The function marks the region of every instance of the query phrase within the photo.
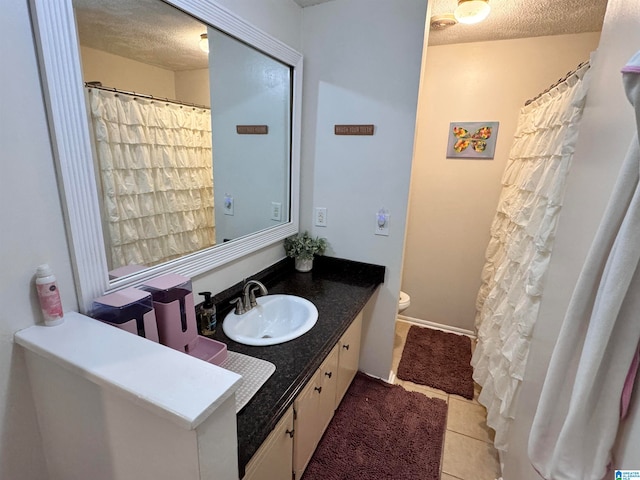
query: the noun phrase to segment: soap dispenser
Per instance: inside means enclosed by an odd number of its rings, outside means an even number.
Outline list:
[[[216,309],[211,297],[211,292],[201,292],[198,294],[205,297],[204,302],[198,306],[196,314],[201,331],[201,334],[206,336],[215,334],[217,321],[216,316]]]

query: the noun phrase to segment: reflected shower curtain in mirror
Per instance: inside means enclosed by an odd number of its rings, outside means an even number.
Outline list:
[[[502,180],[503,185],[496,213],[490,231],[490,239],[486,252],[486,262],[482,272],[482,283],[477,297],[476,312],[477,345],[472,358],[474,380],[483,387],[478,401],[487,408],[487,424],[496,431],[494,443],[498,450],[506,451],[509,427],[514,417],[517,397],[524,374],[532,331],[537,317],[566,183],[578,135],[578,129],[586,96],[588,80],[584,77],[589,66],[584,66],[559,85],[521,109],[515,136]]]
[[[132,264],[155,265],[212,246],[215,242],[215,233],[210,110],[185,106],[156,99],[141,98],[123,93],[88,88],[89,102],[97,160],[98,179],[102,192],[103,225],[110,269]]]

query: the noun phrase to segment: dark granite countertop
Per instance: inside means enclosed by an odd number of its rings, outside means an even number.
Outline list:
[[[242,282],[214,296],[218,314],[218,325],[216,333],[212,338],[227,344],[228,350],[237,352],[268,361],[276,365],[276,371],[237,416],[239,469],[241,479],[248,462],[292,403],[295,398],[379,286],[384,281],[385,267],[329,257],[316,257],[312,272],[300,273],[295,271],[292,259],[286,259],[252,277],[263,282],[270,294],[283,293],[296,295],[308,299],[316,306],[319,316],[316,324],[310,331],[298,338],[282,344],[263,347],[248,346],[234,342],[225,335],[221,328],[222,320],[231,309],[228,300],[238,296],[242,287]]]

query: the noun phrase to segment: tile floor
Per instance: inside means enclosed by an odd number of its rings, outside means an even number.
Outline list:
[[[430,397],[440,398],[448,402],[447,427],[441,464],[441,480],[496,480],[500,475],[498,458],[497,453],[492,444],[493,432],[486,424],[486,412],[484,407],[477,402],[478,387],[473,400],[468,400],[456,395],[449,395],[443,391],[401,380],[396,378],[395,383],[402,385],[405,389],[422,393]],[[407,334],[411,324],[398,320],[396,324],[394,350],[392,370],[395,374],[404,346]]]

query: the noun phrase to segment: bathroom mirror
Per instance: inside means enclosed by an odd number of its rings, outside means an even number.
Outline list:
[[[140,283],[149,277],[172,272],[194,277],[298,232],[300,106],[302,55],[210,1],[177,0],[170,3],[159,0],[32,0],[50,125],[68,227],[81,311],[87,311],[96,295]],[[114,135],[113,119],[125,111],[135,119],[125,121],[126,129]],[[175,141],[181,151],[168,154],[167,137],[175,137],[187,129],[186,138]],[[105,15],[109,14],[126,27],[117,33]],[[149,197],[149,189],[162,184],[160,197]],[[139,218],[139,211],[152,213],[159,222]],[[190,213],[174,221],[176,205]],[[193,146],[196,137],[198,154],[184,153],[184,146]],[[183,117],[186,112],[197,112],[196,117]],[[196,228],[183,234],[183,225]],[[177,126],[166,124],[179,116]],[[149,150],[150,138],[159,141]],[[107,143],[117,137],[116,147]],[[127,242],[135,244],[125,253]],[[143,27],[150,20],[155,28]]]

